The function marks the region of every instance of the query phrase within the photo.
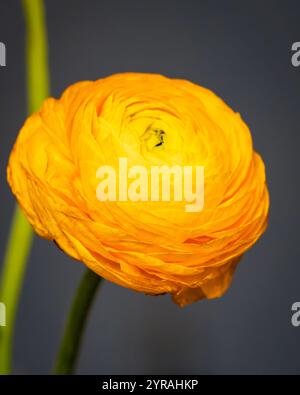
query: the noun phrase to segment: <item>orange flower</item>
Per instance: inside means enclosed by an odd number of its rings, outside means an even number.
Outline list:
[[[253,150],[250,132],[242,119],[211,91],[184,80],[169,79],[159,75],[127,73],[114,75],[94,82],[88,81],[77,83],[68,88],[59,100],[47,99],[40,110],[28,118],[20,132],[10,157],[8,168],[8,180],[12,190],[31,224],[40,236],[53,240],[68,254],[86,264],[90,269],[107,279],[126,287],[149,294],[171,293],[175,302],[182,306],[205,297],[212,298],[221,296],[229,286],[235,267],[245,251],[250,248],[266,229],[269,204],[264,165],[259,155]],[[129,166],[143,166],[148,169],[152,166],[200,166],[204,168],[204,206],[202,210],[190,212],[184,209],[187,201],[153,201],[149,199],[100,201],[96,192],[99,185],[97,170],[102,166],[117,167],[120,158],[127,158]],[[117,184],[124,180],[119,174]],[[175,189],[175,177],[170,183]]]

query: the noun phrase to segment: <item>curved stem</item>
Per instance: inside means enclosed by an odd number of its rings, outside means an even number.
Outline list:
[[[26,25],[26,31],[27,35],[26,46],[27,74],[28,108],[29,114],[39,109],[43,100],[49,96],[49,82],[48,59],[48,51],[46,25],[46,21],[43,0],[22,0],[23,9]]]
[[[54,372],[54,374],[60,375],[73,373],[77,359],[82,338],[88,314],[95,296],[97,290],[100,283],[101,277],[90,270],[86,269],[79,286],[74,299],[72,305],[67,321],[64,333],[58,355]]]
[[[2,278],[0,301],[5,304],[6,318],[6,327],[0,327],[0,374],[9,374],[11,369],[12,355],[12,347],[14,331],[14,325],[18,301],[25,269],[25,266],[32,242],[32,231],[28,223],[20,209],[16,207],[13,218],[11,229],[4,260],[4,268]]]
[[[3,264],[3,272],[1,277],[0,298],[1,303],[4,303],[6,308],[6,327],[0,327],[0,374],[9,374],[11,370],[13,340],[14,332],[14,324],[27,260],[32,243],[33,236],[32,229],[18,206],[16,206],[11,226]],[[27,49],[26,53],[27,73],[27,92],[28,109],[29,113],[36,111],[40,106],[42,102],[49,94],[48,70],[47,59],[47,42],[43,2],[43,0],[22,0],[27,32]]]

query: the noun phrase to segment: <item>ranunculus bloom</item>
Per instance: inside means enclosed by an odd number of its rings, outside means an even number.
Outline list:
[[[159,75],[127,73],[114,75],[94,82],[86,81],[74,84],[65,91],[59,100],[47,99],[40,110],[28,118],[20,132],[10,157],[8,169],[8,180],[12,190],[31,224],[40,236],[55,241],[59,247],[72,257],[85,263],[90,269],[107,279],[128,288],[154,295],[171,293],[175,302],[181,306],[205,297],[212,298],[221,296],[229,286],[236,266],[241,257],[256,241],[266,229],[269,201],[263,161],[253,149],[251,136],[248,128],[239,115],[233,111],[211,91],[184,80],[170,79]],[[205,167],[205,198],[203,211],[186,213],[183,201],[128,201],[102,202],[97,199],[96,192],[99,181],[96,176],[97,169],[103,165],[116,166],[119,157],[127,157],[130,165],[200,165]],[[157,131],[163,132],[163,138],[157,137]]]

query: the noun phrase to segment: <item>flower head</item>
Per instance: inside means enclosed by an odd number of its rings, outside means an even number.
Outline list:
[[[8,168],[8,180],[12,190],[31,224],[40,236],[53,240],[69,255],[85,263],[89,268],[105,278],[126,287],[149,294],[171,293],[175,302],[182,306],[205,297],[212,298],[221,296],[229,286],[235,268],[240,258],[255,242],[266,229],[269,200],[262,159],[253,149],[251,135],[248,128],[239,115],[233,111],[211,91],[187,81],[172,79],[152,74],[125,73],[111,76],[94,82],[86,81],[74,84],[67,89],[59,100],[47,99],[40,110],[28,118],[20,132],[10,157]],[[190,177],[189,191],[178,191],[174,173],[169,176],[169,199],[149,199],[150,189],[164,188],[162,178],[154,185],[148,177],[151,168],[161,169],[162,165],[174,169],[203,169],[204,183],[197,191],[196,178]],[[199,199],[200,189],[203,196],[201,210],[186,210],[188,195]],[[120,173],[120,158],[126,158],[126,169]],[[108,177],[103,170],[116,169],[116,173]],[[138,168],[148,170],[135,179]],[[188,179],[183,170],[181,182]],[[99,187],[102,194],[99,200]]]

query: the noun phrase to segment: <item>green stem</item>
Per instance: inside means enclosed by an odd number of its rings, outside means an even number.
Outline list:
[[[26,47],[27,69],[28,109],[30,114],[36,111],[40,108],[41,104],[45,98],[49,96],[49,82],[48,59],[48,51],[47,40],[46,23],[43,0],[22,0],[23,10],[26,24],[27,38]]]
[[[31,227],[18,206],[16,206],[10,230],[4,258],[0,290],[0,301],[5,304],[6,310],[6,327],[0,327],[0,374],[9,374],[11,370],[14,326],[18,303],[22,286],[26,264],[32,243],[33,235]],[[27,92],[28,110],[29,114],[38,110],[42,102],[49,94],[48,70],[47,59],[47,41],[45,21],[43,4],[43,0],[22,0],[27,32],[27,49],[26,53],[27,71]]]
[[[64,333],[58,355],[54,372],[54,374],[62,375],[73,374],[79,351],[80,345],[88,315],[90,309],[101,279],[102,278],[87,268],[84,274],[81,281],[75,296],[67,321]]]
[[[9,374],[11,370],[13,337],[14,333],[14,325],[18,301],[24,275],[26,261],[29,253],[32,242],[32,231],[28,223],[20,209],[16,207],[13,218],[11,229],[4,260],[4,267],[2,276],[1,293],[0,301],[5,304],[6,312],[6,327],[0,327],[0,374]]]

